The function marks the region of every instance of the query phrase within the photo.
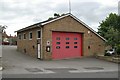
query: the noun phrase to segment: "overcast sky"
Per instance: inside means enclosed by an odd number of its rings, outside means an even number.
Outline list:
[[[40,22],[49,18],[49,17],[53,17],[53,14],[56,13],[62,14],[63,13],[68,13],[69,11],[69,6],[68,8],[69,2],[69,0],[0,0],[0,25],[6,25],[9,27],[6,30],[7,34],[10,34],[15,35],[14,31],[15,31],[33,24]],[[112,12],[113,13],[117,13],[118,15],[118,1],[120,0],[71,0],[71,4],[72,14],[76,16],[78,18],[84,22],[96,31],[99,25],[99,21],[100,23],[108,14]]]

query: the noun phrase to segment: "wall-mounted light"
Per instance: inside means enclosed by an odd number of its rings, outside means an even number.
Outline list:
[[[90,31],[88,31],[88,34],[90,34]]]
[[[50,46],[46,46],[46,51],[49,52],[50,52]]]

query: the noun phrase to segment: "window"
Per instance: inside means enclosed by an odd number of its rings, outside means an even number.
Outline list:
[[[77,48],[77,46],[74,46],[74,48]]]
[[[29,38],[31,41],[32,37],[32,32],[30,32],[29,34]]]
[[[37,31],[37,38],[40,39],[41,37],[41,31],[39,31],[41,30]]]
[[[71,38],[66,38],[66,40],[69,40]]]
[[[74,38],[74,40],[77,40],[77,38]]]
[[[26,34],[24,32],[23,37],[23,39],[26,39]]]
[[[69,47],[70,46],[66,46],[67,50]]]
[[[57,37],[56,40],[60,40],[60,37]]]
[[[57,46],[56,49],[60,49],[60,46]]]
[[[66,42],[66,44],[69,44],[69,42]]]
[[[19,39],[21,40],[21,35],[19,33],[18,38]]]
[[[74,44],[77,44],[77,42],[74,42]]]
[[[60,44],[60,42],[56,42],[56,44]]]

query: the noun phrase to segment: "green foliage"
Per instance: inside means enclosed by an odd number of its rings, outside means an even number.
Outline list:
[[[50,20],[55,19],[53,17],[49,17],[48,20]]]
[[[54,13],[54,17],[60,17],[60,14]]]
[[[101,22],[99,28],[98,29],[98,33],[102,36],[107,39],[107,40],[106,44],[112,46],[113,48],[117,48],[115,49],[119,52],[120,49],[118,45],[120,45],[120,36],[119,38],[120,34],[120,16],[118,16],[118,15],[114,13],[115,14],[111,13],[110,13],[108,17],[106,17],[106,19]]]
[[[106,17],[106,19],[101,22],[99,28],[98,29],[98,33],[104,37],[105,37],[105,33],[108,32],[109,29],[112,28],[118,28],[118,22],[119,24],[118,19],[118,15],[116,14],[111,13],[111,15],[110,13],[108,17]]]
[[[61,14],[61,15],[57,13],[54,13],[54,17],[49,17],[48,20],[51,20],[57,17],[64,16],[66,14]]]
[[[0,27],[0,32],[2,32],[8,27],[6,25],[2,26],[1,24]]]
[[[116,51],[119,56],[120,54],[120,44],[118,45],[117,46]]]

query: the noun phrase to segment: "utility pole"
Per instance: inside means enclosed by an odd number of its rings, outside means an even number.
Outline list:
[[[2,25],[0,25],[0,48],[2,46],[2,41],[4,40],[2,39],[2,34],[4,30],[5,30],[7,27],[6,25],[2,26]],[[2,52],[0,52],[1,54]],[[0,51],[1,51],[1,50]],[[1,55],[0,56],[1,56]]]
[[[69,13],[71,13],[71,0],[69,0]]]
[[[120,0],[118,3],[118,14],[120,17]]]

